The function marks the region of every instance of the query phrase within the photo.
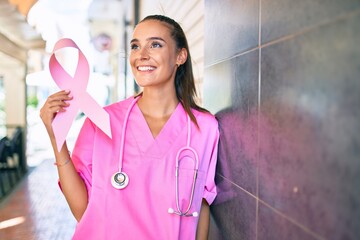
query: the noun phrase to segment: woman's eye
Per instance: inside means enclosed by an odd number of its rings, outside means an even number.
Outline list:
[[[135,44],[131,44],[130,48],[132,49],[130,50],[135,50],[139,48],[139,46]]]
[[[153,42],[151,45],[151,48],[160,48],[163,46],[161,44],[157,42]]]

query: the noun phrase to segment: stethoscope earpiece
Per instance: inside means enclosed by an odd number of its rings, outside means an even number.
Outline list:
[[[184,213],[177,211],[176,212],[173,208],[169,208],[168,211],[169,214],[175,214],[181,216],[192,217],[196,217],[200,216],[198,214],[198,212],[196,212],[196,211],[190,214]]]

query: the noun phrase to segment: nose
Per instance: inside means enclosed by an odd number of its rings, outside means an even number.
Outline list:
[[[141,48],[139,52],[139,56],[140,60],[145,60],[149,59],[149,53],[147,48],[145,47],[143,48]]]

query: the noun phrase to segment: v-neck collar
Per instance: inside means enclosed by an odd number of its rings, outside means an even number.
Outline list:
[[[131,124],[129,124],[129,131],[133,136],[138,145],[138,147],[141,153],[150,157],[161,157],[171,146],[183,129],[185,129],[187,119],[185,110],[179,102],[177,106],[171,115],[162,128],[158,135],[154,138],[144,116],[136,103],[129,118]]]

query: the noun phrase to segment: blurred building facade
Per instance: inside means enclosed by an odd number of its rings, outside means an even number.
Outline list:
[[[165,14],[179,21],[188,35],[189,43],[192,53],[197,84],[199,91],[199,102],[201,102],[201,86],[203,79],[203,1],[158,1],[154,2],[135,0],[104,0],[58,1],[52,0],[14,1],[0,0],[0,88],[0,123],[2,135],[10,135],[12,126],[20,126],[25,128],[39,123],[38,112],[39,108],[48,95],[58,90],[58,88],[51,79],[48,68],[48,61],[55,43],[62,38],[71,38],[76,42],[87,58],[91,69],[88,91],[102,106],[126,98],[139,90],[133,79],[129,64],[127,60],[129,43],[133,29],[137,22],[147,15],[152,14]],[[39,148],[30,142],[28,151],[32,152],[34,148]],[[74,60],[73,55],[69,54],[65,61]],[[76,66],[76,62],[69,63]],[[192,17],[188,18],[189,13]]]

